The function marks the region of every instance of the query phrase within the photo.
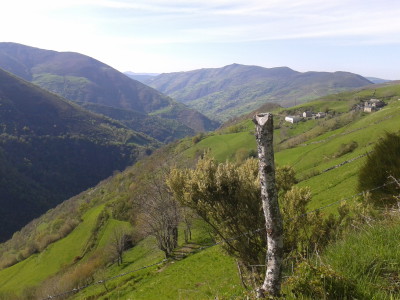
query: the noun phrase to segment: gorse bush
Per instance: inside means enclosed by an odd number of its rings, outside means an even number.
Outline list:
[[[198,161],[195,169],[173,169],[167,179],[167,183],[175,198],[183,205],[192,209],[207,223],[212,227],[216,239],[225,242],[221,245],[229,254],[236,258],[247,271],[252,272],[250,265],[265,265],[266,243],[265,222],[260,195],[260,183],[258,173],[258,159],[248,159],[242,165],[229,162],[219,163],[207,155]],[[286,166],[276,170],[277,187],[284,225],[284,243],[285,257],[295,257],[304,256],[304,252],[311,251],[323,245],[328,241],[335,222],[334,218],[323,218],[319,213],[306,214],[307,206],[311,199],[310,189],[294,187],[296,182],[294,170],[290,167]],[[256,277],[260,278],[261,270],[257,270]]]
[[[218,163],[207,155],[199,160],[195,169],[173,169],[167,179],[167,183],[175,198],[183,205],[191,208],[207,223],[212,227],[217,239],[225,241],[224,246],[228,253],[249,264],[259,264],[264,261],[265,251],[265,236],[255,231],[266,226],[261,206],[259,186],[257,160],[251,159],[245,161],[241,166],[230,162]]]

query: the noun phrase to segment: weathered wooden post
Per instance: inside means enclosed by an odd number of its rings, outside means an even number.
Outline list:
[[[257,291],[257,295],[260,299],[265,297],[265,292],[273,296],[279,296],[281,285],[281,270],[283,251],[283,229],[282,220],[279,208],[277,192],[275,182],[275,170],[273,144],[273,117],[271,113],[262,113],[254,116],[253,121],[256,125],[256,137],[258,150],[259,166],[259,172],[261,187],[261,197],[266,223],[267,243],[266,266],[266,273],[264,283]]]

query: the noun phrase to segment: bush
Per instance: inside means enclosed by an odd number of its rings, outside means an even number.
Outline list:
[[[358,146],[358,143],[354,141],[350,142],[352,143],[346,144],[341,144],[341,145],[337,151],[334,155],[335,159],[336,158],[340,157],[348,153],[350,153],[354,151]]]
[[[368,154],[366,162],[359,172],[358,185],[358,191],[363,191],[370,190],[389,182],[388,178],[390,175],[398,179],[400,178],[400,134],[390,133],[386,133],[385,137],[383,138],[376,144],[372,153]],[[372,195],[375,200],[376,204],[390,204],[394,199],[393,195],[397,194],[396,185],[392,184],[389,184],[376,190],[371,191]]]
[[[245,269],[244,274],[252,272],[250,265],[256,265],[265,264],[266,243],[265,222],[260,195],[260,183],[258,173],[258,159],[248,159],[241,165],[229,162],[219,163],[207,155],[199,160],[195,169],[173,169],[168,176],[167,184],[174,196],[181,204],[194,210],[213,230],[216,239],[225,242],[221,245],[229,254],[237,259]],[[284,239],[284,247],[285,257],[298,257],[309,251],[322,248],[329,240],[336,223],[332,217],[324,218],[318,213],[306,214],[306,208],[311,199],[310,188],[293,186],[296,182],[294,171],[289,165],[276,169],[276,179],[285,232]],[[261,277],[261,269],[255,271],[255,282]]]
[[[72,266],[63,273],[59,273],[56,275],[45,280],[36,290],[36,299],[40,299],[48,297],[48,295],[53,295],[57,294],[82,286],[93,283],[94,279],[94,275],[96,271],[101,269],[105,265],[105,260],[104,255],[99,253],[95,253],[91,258],[84,262],[76,265]]]
[[[192,143],[194,144],[198,144],[196,143],[200,142],[203,138],[204,140],[205,134],[201,132],[202,133],[199,133],[195,136],[192,138]]]

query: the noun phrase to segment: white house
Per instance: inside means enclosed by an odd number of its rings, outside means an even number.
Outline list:
[[[285,121],[292,123],[296,123],[300,121],[302,119],[298,116],[286,116],[285,119]]]

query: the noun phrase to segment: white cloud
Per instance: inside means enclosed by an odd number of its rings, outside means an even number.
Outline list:
[[[397,44],[400,37],[400,24],[397,20],[400,13],[400,5],[393,1],[346,1],[342,0],[332,1],[309,0],[295,1],[290,0],[270,1],[266,0],[262,1],[255,0],[241,1],[159,1],[154,0],[146,1],[118,1],[104,0],[96,3],[107,7],[111,7],[124,12],[122,16],[116,16],[115,22],[124,22],[133,27],[140,22],[148,22],[143,28],[142,34],[147,37],[138,40],[152,44],[158,43],[207,42],[232,42],[330,37],[343,37],[354,36],[371,41],[375,39],[382,40],[383,36],[390,35]],[[130,34],[130,30],[126,28],[126,35]]]
[[[180,60],[200,60],[186,52],[184,58],[181,52],[199,49],[197,54],[207,52],[211,61],[220,55],[208,50],[211,46],[229,48],[251,42],[281,43],[291,41],[311,40],[326,43],[329,47],[355,45],[400,45],[400,39],[400,0],[338,0],[332,1],[318,0],[142,0],[14,0],[0,3],[0,41],[13,41],[38,47],[62,51],[76,51],[89,55],[121,68],[128,60],[144,66],[139,71],[145,71],[144,67],[146,63],[165,67],[172,66]],[[202,63],[206,62],[205,53]],[[247,55],[245,51],[240,57]]]
[[[340,0],[332,1],[310,0],[211,0],[194,1],[164,0],[72,0],[65,1],[43,0],[32,1],[27,0],[14,0],[0,6],[2,28],[10,28],[8,36],[23,36],[24,31],[35,32],[37,36],[52,36],[57,40],[57,29],[62,34],[68,33],[69,29],[73,30],[73,36],[83,41],[85,36],[103,38],[109,36],[120,36],[141,43],[150,44],[221,42],[233,42],[330,37],[344,37],[353,36],[366,39],[364,41],[383,40],[385,36],[391,36],[393,42],[400,42],[400,23],[398,19],[400,12],[400,4],[396,1],[376,1]],[[4,32],[1,37],[7,36]]]

